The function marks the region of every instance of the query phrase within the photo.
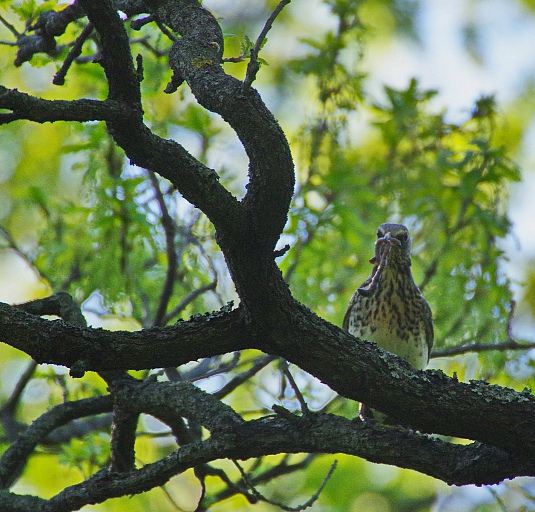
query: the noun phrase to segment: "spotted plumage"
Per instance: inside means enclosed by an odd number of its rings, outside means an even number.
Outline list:
[[[343,322],[343,328],[358,338],[375,342],[383,348],[405,359],[417,369],[426,369],[433,342],[433,324],[431,310],[414,281],[411,271],[411,240],[407,229],[404,225],[386,223],[379,226],[375,248],[375,256],[369,261],[374,264],[371,275],[355,293],[351,300]],[[364,414],[369,416],[369,410]]]

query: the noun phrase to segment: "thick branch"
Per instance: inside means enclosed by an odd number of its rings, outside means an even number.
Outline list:
[[[110,121],[114,119],[128,120],[132,115],[132,111],[119,102],[112,100],[101,101],[86,99],[82,99],[69,101],[65,100],[48,100],[37,98],[21,92],[16,89],[10,89],[0,86],[0,109],[12,110],[12,113],[0,113],[0,124],[6,124],[13,121],[23,119],[34,121],[40,123],[62,121],[77,121],[82,122],[99,120]]]
[[[413,468],[452,484],[461,485],[468,483],[490,484],[519,475],[535,475],[535,465],[530,458],[514,457],[498,449],[476,443],[469,445],[455,445],[405,430],[403,436],[399,435],[398,429],[376,425],[358,424],[337,416],[329,415],[309,415],[305,417],[293,417],[286,418],[278,417],[265,418],[237,424],[231,431],[227,430],[215,433],[207,440],[184,446],[172,454],[139,470],[121,474],[112,474],[104,470],[82,483],[67,488],[50,500],[41,510],[68,511],[80,508],[84,505],[98,503],[113,497],[143,492],[157,486],[161,486],[173,476],[185,470],[221,458],[245,459],[284,452],[291,453],[307,452],[312,453],[344,453],[408,468]],[[10,495],[0,495],[0,499],[7,505]]]
[[[87,327],[87,323],[85,318],[81,312],[80,307],[69,294],[63,291],[60,291],[55,294],[41,299],[37,299],[15,306],[19,309],[33,315],[56,315],[68,323],[82,327]]]
[[[326,383],[339,394],[365,403],[384,412],[398,424],[412,427],[424,432],[476,440],[491,444],[520,455],[535,454],[535,442],[532,435],[532,422],[535,417],[535,397],[528,391],[518,393],[510,389],[477,381],[463,383],[449,377],[439,371],[420,371],[413,368],[404,360],[378,347],[375,343],[360,341],[314,315],[301,306],[301,315],[293,310],[293,322],[300,327],[298,336],[293,336],[279,328],[280,337],[272,340],[281,342],[281,346],[270,346],[269,351],[278,354]]]
[[[162,139],[151,132],[142,122],[142,110],[139,85],[139,78],[134,67],[127,35],[122,22],[109,1],[79,0],[82,7],[100,35],[102,47],[102,63],[109,85],[109,98],[123,102],[139,115],[137,120],[128,119],[122,120],[114,119],[108,122],[108,127],[117,144],[122,147],[132,163],[158,173],[171,181],[186,199],[203,211],[217,227],[225,225],[229,228],[229,218],[239,225],[241,216],[236,199],[220,184],[218,175],[193,157],[181,146],[173,141]]]
[[[131,407],[122,407],[115,404],[113,411],[113,426],[110,444],[110,472],[125,472],[135,469],[135,455],[134,448],[136,437],[136,432],[139,414],[132,412]]]
[[[408,425],[421,431],[481,441],[520,455],[535,454],[535,445],[531,427],[535,413],[535,399],[529,392],[517,393],[512,390],[478,381],[461,383],[436,371],[416,371],[406,362],[368,342],[358,342],[346,332],[319,318],[302,306],[295,305],[287,310],[288,324],[273,324],[271,332],[253,334],[247,327],[240,309],[227,313],[216,313],[211,316],[197,318],[166,328],[157,328],[136,332],[110,332],[97,329],[79,329],[60,321],[52,322],[31,316],[6,305],[0,305],[0,330],[5,333],[5,340],[40,361],[66,365],[77,370],[136,369],[175,366],[204,357],[247,348],[256,348],[285,358],[321,380],[343,396],[366,403],[386,413],[401,425]]]
[[[247,209],[247,219],[249,223],[248,237],[244,242],[251,243],[251,237],[257,243],[272,250],[284,226],[294,186],[293,162],[286,138],[280,127],[255,90],[251,89],[244,92],[242,82],[226,74],[220,65],[223,48],[223,39],[220,26],[212,15],[197,2],[186,0],[151,1],[147,2],[159,18],[183,36],[173,45],[170,55],[170,64],[174,72],[175,85],[185,80],[202,106],[221,115],[237,133],[250,160],[248,191],[243,201]]]
[[[132,413],[146,413],[157,417],[170,414],[178,415],[194,421],[212,432],[228,431],[243,422],[242,418],[229,406],[190,383],[184,382],[142,382],[136,381],[127,383],[115,391],[117,403],[124,407],[128,406]]]
[[[255,447],[234,447],[233,457],[244,459],[269,453],[272,445],[271,437],[278,440],[278,452],[295,453],[344,453],[361,457],[373,462],[379,462],[417,470],[451,484],[462,485],[469,483],[482,484],[493,483],[522,474],[532,475],[535,470],[535,463],[528,457],[524,458],[512,456],[498,449],[476,443],[468,445],[456,445],[397,427],[387,427],[376,424],[356,423],[336,415],[317,415],[313,414],[300,417],[274,418],[252,421],[234,430],[233,439],[242,436],[255,439]],[[288,432],[284,440],[278,436],[281,431]]]
[[[3,341],[27,353],[39,363],[52,363],[67,366],[79,373],[90,370],[99,371],[125,369],[140,369],[176,366],[202,358],[243,349],[250,347],[250,335],[243,326],[242,311],[238,309],[229,313],[217,312],[200,317],[195,317],[186,322],[180,321],[174,325],[166,328],[156,328],[133,332],[118,331],[114,332],[98,329],[83,329],[60,320],[49,321],[26,313],[16,308],[0,303],[0,330],[3,334]],[[121,358],[125,364],[120,364]]]

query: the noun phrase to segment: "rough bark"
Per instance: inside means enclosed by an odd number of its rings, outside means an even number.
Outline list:
[[[535,400],[532,395],[478,382],[461,383],[437,371],[415,371],[405,362],[370,343],[362,342],[322,319],[294,300],[275,262],[275,247],[284,226],[294,185],[293,164],[286,137],[256,91],[224,73],[220,64],[223,48],[221,29],[212,15],[193,0],[146,1],[149,11],[181,36],[170,52],[169,61],[174,73],[171,91],[185,81],[202,106],[221,115],[238,134],[249,158],[249,183],[245,197],[240,202],[219,183],[217,173],[196,160],[178,143],[158,137],[144,124],[139,80],[122,22],[110,1],[81,0],[75,4],[85,12],[99,34],[102,46],[102,64],[109,86],[109,97],[103,101],[50,102],[0,87],[0,107],[12,111],[0,115],[0,124],[22,119],[38,122],[102,120],[132,163],[164,176],[212,221],[241,301],[237,310],[228,308],[167,327],[147,329],[139,332],[113,332],[82,327],[60,320],[50,321],[15,307],[0,303],[0,327],[2,341],[29,354],[39,363],[53,363],[68,366],[73,374],[176,366],[202,358],[249,348],[285,358],[322,381],[344,397],[360,401],[387,413],[390,417],[419,431],[353,422],[337,416],[308,414],[298,417],[278,409],[277,415],[247,422],[220,400],[191,386],[176,383],[132,382],[113,375],[109,382],[113,398],[56,406],[27,429],[0,460],[0,487],[7,489],[20,469],[16,457],[26,458],[51,430],[77,417],[115,409],[117,433],[114,439],[112,471],[103,470],[79,485],[71,486],[48,501],[0,492],[1,510],[71,510],[116,496],[142,492],[166,482],[172,475],[219,458],[243,459],[282,452],[347,453],[375,461],[414,469],[456,485],[493,483],[520,475],[535,476],[533,427]],[[133,436],[136,414],[152,414],[170,425],[179,440],[184,417],[205,427],[212,433],[207,440],[190,440],[168,456],[139,470],[133,469]],[[458,437],[477,441],[464,447],[429,437],[423,433]]]

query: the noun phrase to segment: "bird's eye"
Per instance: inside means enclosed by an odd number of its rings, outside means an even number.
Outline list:
[[[406,242],[408,238],[408,234],[409,233],[403,232],[398,234],[394,237],[396,238],[400,241],[402,242]]]
[[[381,238],[383,235],[382,231],[379,229],[377,232],[377,238]]]

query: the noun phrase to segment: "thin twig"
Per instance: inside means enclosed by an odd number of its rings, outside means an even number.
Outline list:
[[[169,492],[166,485],[163,485],[159,488],[163,491],[167,498],[171,503],[173,508],[179,512],[185,512],[183,508],[179,506],[179,505],[175,500],[173,496],[170,491]]]
[[[64,61],[61,67],[55,75],[52,82],[55,85],[64,85],[65,81],[65,77],[70,67],[74,61],[81,53],[84,42],[88,39],[91,34],[93,30],[93,24],[89,22],[75,41],[72,47]]]
[[[187,372],[180,374],[183,381],[193,382],[224,373],[226,373],[235,368],[239,362],[240,351],[234,352],[232,360],[227,362],[221,362],[221,356],[216,356],[204,359],[194,368]],[[212,365],[217,362],[220,364],[216,367],[212,368]]]
[[[487,490],[491,493],[499,506],[502,512],[509,512],[509,510],[505,504],[503,500],[498,494],[496,490],[491,487],[487,486]]]
[[[285,454],[281,462],[274,466],[270,467],[263,472],[249,477],[249,482],[255,486],[260,484],[269,482],[274,479],[286,475],[295,473],[296,471],[308,468],[313,461],[317,458],[317,454],[307,454],[305,458],[296,463],[288,464],[290,454]],[[235,483],[229,480],[227,483],[227,488],[222,490],[212,497],[211,504],[213,505],[229,498],[237,494],[243,494],[250,503],[255,503],[259,500],[248,492],[243,480]],[[251,473],[261,466],[262,458],[258,458],[248,471]],[[198,509],[201,510],[208,510],[206,509]]]
[[[535,348],[535,342],[520,343],[513,339],[504,342],[488,343],[475,342],[455,347],[451,347],[438,350],[432,352],[431,358],[436,358],[463,354],[471,352],[476,352],[513,350],[527,350]]]
[[[513,322],[515,314],[516,306],[516,302],[515,300],[511,300],[510,304],[510,308],[508,317],[506,331],[508,339],[509,340],[514,340],[513,331],[512,333],[513,327]]]
[[[423,281],[417,285],[422,292],[428,284],[435,275],[437,271],[440,260],[439,256],[437,256],[426,269],[424,275]],[[443,254],[442,250],[439,254]]]
[[[255,43],[254,48],[251,49],[250,54],[250,60],[247,67],[246,76],[243,85],[243,91],[245,92],[249,90],[255,78],[260,67],[258,60],[258,55],[261,47],[275,19],[285,6],[291,2],[291,0],[281,0],[266,22],[260,34]]]
[[[222,57],[221,62],[236,63],[242,62],[245,60],[245,56],[244,55],[240,55],[236,57],[231,57],[223,58]]]
[[[276,356],[266,355],[253,362],[255,363],[247,370],[237,375],[219,390],[212,394],[220,399],[225,397],[246,381],[252,377],[276,358]]]
[[[279,502],[271,500],[261,494],[254,486],[249,477],[241,466],[237,461],[233,460],[234,465],[238,468],[244,482],[249,488],[251,492],[257,499],[276,506],[286,511],[297,512],[304,510],[312,505],[318,498],[337,466],[337,461],[335,460],[332,465],[317,491],[311,496],[311,498],[301,505],[294,507],[289,506]]]
[[[28,383],[32,378],[38,363],[33,360],[28,364],[26,369],[23,373],[16,384],[12,394],[7,401],[0,410],[0,417],[2,417],[6,414],[13,415],[19,402],[22,395]]]
[[[176,42],[180,39],[174,35],[158,18],[155,18],[155,21],[158,27],[164,35],[166,35],[171,41]]]
[[[140,38],[136,40],[132,40],[131,42],[140,44],[150,51],[153,55],[157,57],[161,57],[165,56],[168,52],[167,50],[159,50],[150,44],[149,42],[150,36],[145,36],[147,37]]]
[[[7,243],[7,247],[15,252],[19,256],[33,269],[37,272],[39,277],[45,281],[52,282],[50,278],[39,269],[36,267],[34,262],[31,257],[22,250],[18,245],[14,238],[8,230],[0,224],[0,235],[4,238]]]
[[[4,17],[0,15],[0,23],[1,23],[17,38],[19,38],[21,34],[16,30],[14,26],[7,21]]]
[[[516,301],[511,300],[509,313],[506,327],[507,341],[503,342],[490,343],[472,342],[464,345],[433,351],[430,358],[447,357],[445,356],[459,355],[470,352],[500,351],[509,350],[527,350],[535,348],[535,342],[519,342],[513,337],[512,330],[512,323],[514,319],[516,305]]]
[[[131,21],[130,26],[133,30],[139,31],[140,30],[146,25],[151,23],[155,21],[155,19],[154,15],[149,15],[143,18],[141,18],[135,19]]]
[[[161,214],[161,224],[164,231],[166,244],[167,267],[165,280],[156,311],[153,322],[153,326],[162,326],[167,324],[167,317],[166,312],[174,289],[178,268],[177,254],[175,248],[176,226],[168,210],[158,179],[153,171],[147,170],[153,188],[156,200],[159,206]]]
[[[213,279],[215,280],[210,283],[202,286],[197,289],[190,292],[186,296],[172,311],[166,314],[163,318],[163,324],[161,325],[166,325],[170,320],[177,316],[194,300],[201,295],[209,291],[214,291],[217,285],[217,279]]]
[[[230,477],[226,474],[224,470],[206,464],[203,467],[206,475],[219,477],[225,484],[226,488],[213,497],[209,498],[210,505],[207,506],[203,503],[204,497],[200,499],[197,507],[194,512],[205,512],[213,505],[221,501],[237,494],[241,494],[252,504],[256,504],[258,501],[255,496],[249,493],[247,488],[243,481],[234,483]]]
[[[284,375],[285,375],[289,382],[296,396],[296,397],[300,404],[302,413],[305,414],[311,413],[306,402],[292,375],[289,370],[289,366],[287,361],[283,359],[280,359],[280,365]]]
[[[132,29],[138,31],[144,26],[150,23],[154,22],[158,27],[163,34],[167,36],[170,40],[174,42],[178,41],[178,37],[177,37],[166,27],[164,23],[162,23],[156,15],[150,15],[146,17],[132,21],[130,25]]]

